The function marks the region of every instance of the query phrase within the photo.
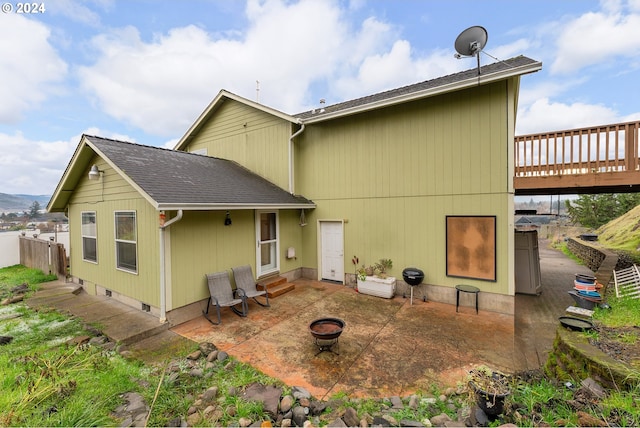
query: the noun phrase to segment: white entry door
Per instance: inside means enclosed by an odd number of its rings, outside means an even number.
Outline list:
[[[277,211],[256,211],[256,226],[257,248],[257,276],[259,277],[269,273],[275,272],[279,270],[279,246],[278,215]]]
[[[320,229],[321,279],[324,279],[344,283],[344,265],[343,232],[343,225],[342,221],[320,221]]]

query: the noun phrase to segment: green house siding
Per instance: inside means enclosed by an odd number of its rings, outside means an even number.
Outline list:
[[[351,257],[356,254],[365,264],[372,264],[382,257],[394,260],[393,274],[400,277],[403,267],[414,266],[424,269],[427,283],[450,286],[460,283],[461,279],[446,276],[446,246],[445,219],[447,215],[495,215],[497,219],[497,282],[461,280],[478,286],[484,291],[513,295],[512,279],[509,266],[512,250],[513,217],[509,152],[514,100],[506,82],[501,82],[309,126],[296,145],[296,189],[316,203],[318,207],[309,214],[309,224],[324,219],[345,219],[345,272],[352,273]],[[316,230],[304,230],[304,266],[315,266],[318,262]]]
[[[207,155],[235,161],[284,189],[288,188],[288,140],[291,134],[291,123],[235,101],[227,100],[219,108],[211,119],[205,123],[195,138],[184,150],[190,152],[206,149]]]
[[[160,303],[159,292],[158,213],[148,202],[114,171],[106,164],[97,159],[94,163],[104,172],[100,180],[92,181],[84,179],[79,183],[69,203],[68,212],[70,227],[70,268],[73,276],[158,308]],[[135,211],[137,227],[137,273],[126,272],[116,268],[115,229],[114,213],[117,211]],[[97,263],[83,261],[81,216],[83,211],[92,211],[96,213],[97,240]]]
[[[205,278],[206,273],[225,271],[230,272],[231,268],[247,264],[251,265],[254,275],[256,274],[256,250],[255,211],[251,210],[230,211],[232,225],[224,226],[225,211],[207,211],[185,212],[183,219],[170,227],[171,293],[171,305],[168,309],[174,309],[210,297]],[[281,271],[290,271],[302,266],[300,257],[296,260],[287,260],[285,256],[287,247],[293,246],[297,252],[301,251],[301,228],[299,224],[299,210],[279,210],[280,236],[280,261]]]

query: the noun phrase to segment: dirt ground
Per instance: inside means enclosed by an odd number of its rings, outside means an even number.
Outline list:
[[[589,340],[590,344],[596,347],[617,361],[640,368],[640,326],[621,327],[615,328],[600,326],[596,326],[595,329],[598,334],[598,338]]]

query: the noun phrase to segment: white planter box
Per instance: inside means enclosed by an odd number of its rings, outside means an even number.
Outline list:
[[[372,276],[367,276],[365,281],[358,279],[357,282],[358,292],[375,296],[386,298],[391,298],[395,295],[396,283],[396,277],[380,278]]]

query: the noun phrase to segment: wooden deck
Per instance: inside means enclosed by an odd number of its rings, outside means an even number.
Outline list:
[[[514,143],[514,183],[515,195],[577,194],[640,192],[640,121],[593,127],[526,135],[516,137]]]

